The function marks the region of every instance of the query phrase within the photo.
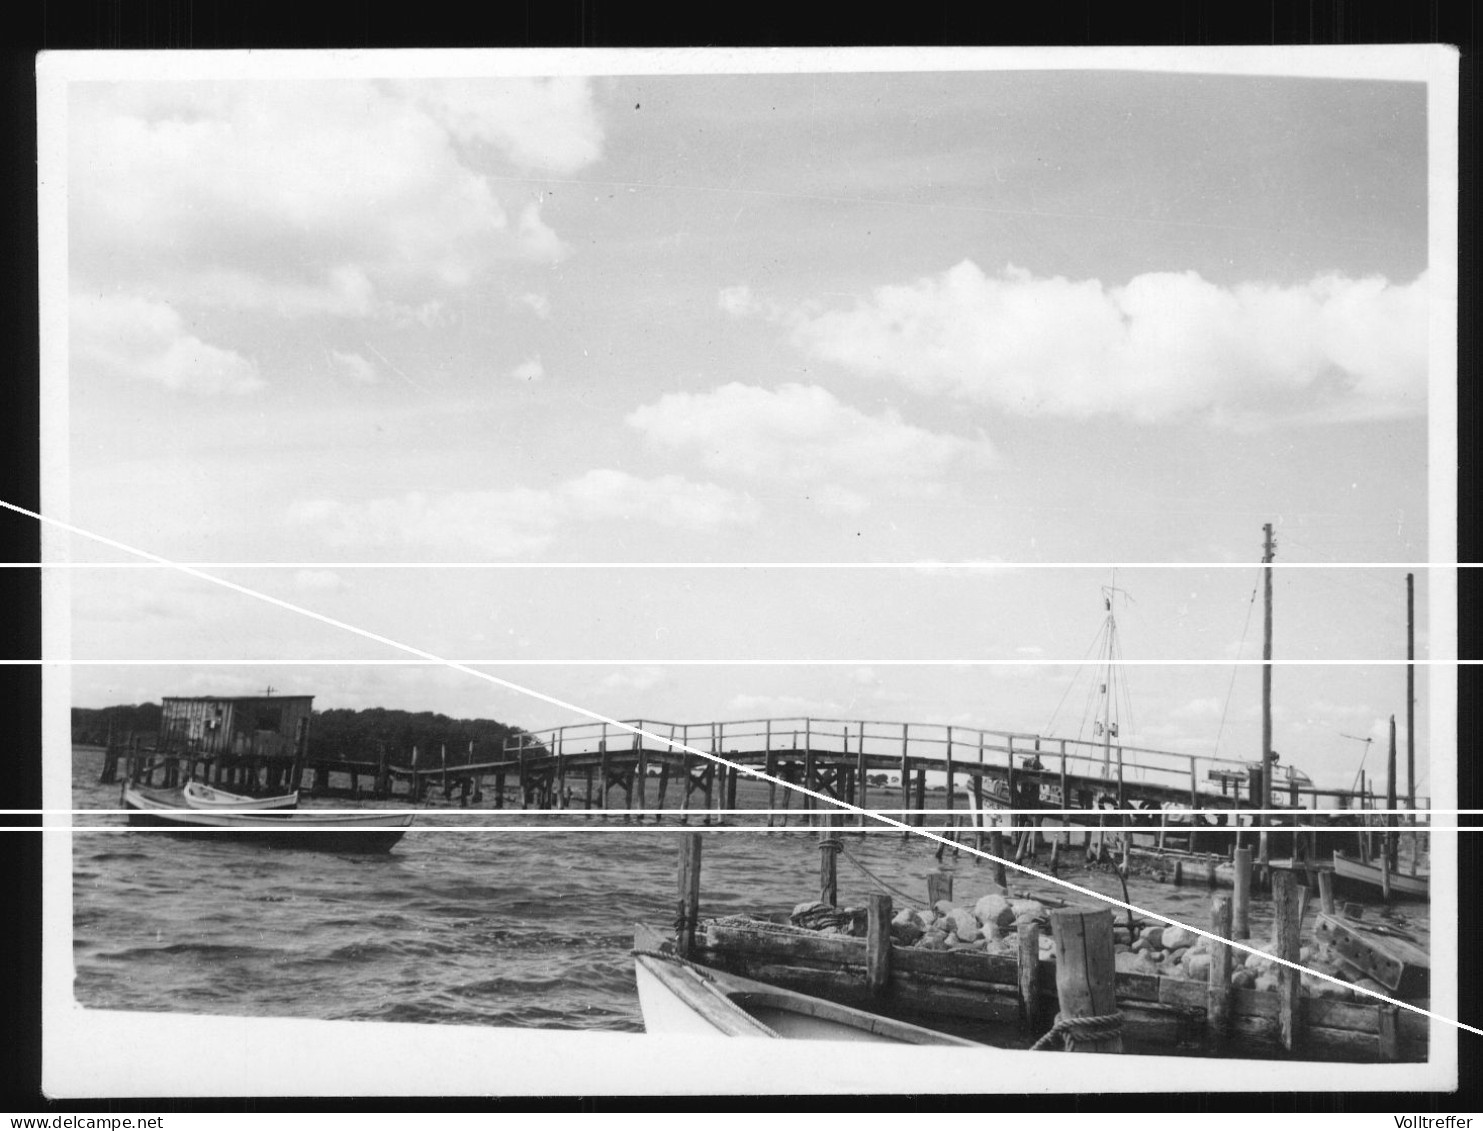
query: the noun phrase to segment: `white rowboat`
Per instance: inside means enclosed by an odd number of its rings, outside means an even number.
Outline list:
[[[297,791],[281,796],[257,798],[236,794],[196,781],[189,781],[182,788],[181,793],[187,807],[206,811],[227,810],[234,811],[287,810],[296,808],[299,796]]]

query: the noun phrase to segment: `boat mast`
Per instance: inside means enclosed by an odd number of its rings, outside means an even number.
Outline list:
[[[1273,627],[1272,612],[1272,576],[1271,565],[1275,550],[1272,524],[1264,524],[1264,629],[1262,691],[1262,796],[1258,808],[1267,809],[1271,804],[1273,769],[1272,740],[1272,646]],[[1271,824],[1264,813],[1256,817],[1256,825]]]

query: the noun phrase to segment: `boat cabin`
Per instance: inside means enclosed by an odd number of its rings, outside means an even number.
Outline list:
[[[290,759],[306,750],[313,696],[282,696],[267,695],[244,697],[163,697],[159,746],[162,751],[277,759]]]

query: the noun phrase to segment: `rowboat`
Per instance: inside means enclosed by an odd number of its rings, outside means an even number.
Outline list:
[[[1384,881],[1381,866],[1377,863],[1368,863],[1336,851],[1333,856],[1334,874],[1337,879],[1383,891]],[[1413,876],[1393,870],[1388,878],[1392,898],[1423,900],[1429,899],[1429,876],[1425,874]]]
[[[297,791],[288,794],[271,797],[257,798],[236,794],[194,780],[186,783],[181,790],[182,798],[188,808],[210,811],[224,810],[241,811],[283,810],[296,808],[299,796]]]
[[[310,810],[267,810],[244,814],[196,809],[184,805],[179,793],[163,794],[126,785],[121,796],[130,826],[163,828],[182,833],[200,833],[251,840],[266,845],[340,852],[387,852],[402,838],[413,820],[412,815],[371,811],[353,814],[320,813]]]
[[[646,1032],[667,1035],[719,1036],[983,1047],[974,1042],[685,961],[676,954],[673,943],[643,925],[635,927],[635,975]]]

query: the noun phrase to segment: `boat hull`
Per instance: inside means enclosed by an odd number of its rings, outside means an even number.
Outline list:
[[[243,815],[192,809],[174,805],[171,800],[134,789],[124,790],[124,803],[130,827],[165,829],[177,834],[222,837],[270,846],[334,852],[386,853],[404,836],[412,821],[412,815],[372,813],[349,815],[318,814],[300,810],[276,810]]]
[[[1381,868],[1336,852],[1333,857],[1335,879],[1348,886],[1361,888],[1371,895],[1383,892],[1384,881]],[[1389,879],[1391,898],[1411,900],[1429,900],[1429,876],[1412,876],[1399,872],[1392,872]]]
[[[635,975],[646,1032],[679,1036],[716,1036],[905,1044],[933,1044],[983,1048],[974,1042],[713,969],[700,969],[673,959],[673,946],[650,929],[640,926],[635,931]]]

